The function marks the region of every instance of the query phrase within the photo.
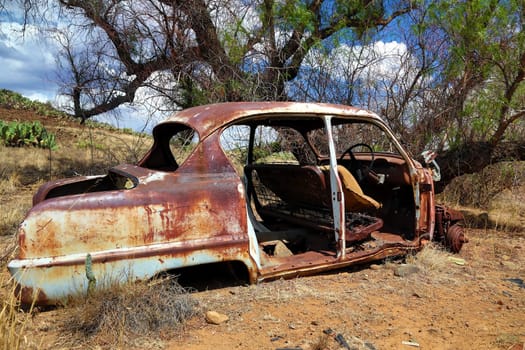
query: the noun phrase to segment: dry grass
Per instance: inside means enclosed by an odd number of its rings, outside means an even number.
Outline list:
[[[149,147],[151,143],[151,138],[141,135],[119,134],[115,132],[111,133],[107,130],[70,128],[62,128],[60,132],[62,136],[57,139],[59,148],[54,151],[35,148],[16,148],[0,146],[0,235],[9,235],[14,234],[18,225],[31,206],[32,195],[40,185],[49,180],[80,175],[104,174],[110,167],[123,163],[136,163]]]
[[[19,189],[21,187],[20,176],[18,173],[11,173],[9,176],[1,175],[0,180],[0,194],[3,195],[10,195],[16,193]]]
[[[14,257],[15,250],[17,249],[18,243],[15,235],[9,236],[0,236],[0,273],[6,269],[7,263],[10,259]],[[3,284],[1,278],[0,279],[0,284]]]
[[[31,309],[27,313],[19,309],[19,301],[16,296],[15,289],[15,285],[12,280],[2,273],[0,276],[0,284],[2,287],[0,291],[0,350],[32,349],[39,349],[38,345],[31,342],[25,335],[27,329],[31,320]]]
[[[525,226],[525,169],[525,162],[502,162],[488,167],[476,174],[469,174],[456,178],[449,184],[444,192],[438,195],[438,201],[459,209],[464,213],[467,226],[472,228],[493,229],[509,232],[521,232]]]
[[[185,289],[178,284],[175,279],[166,277],[147,282],[130,283],[123,285],[115,284],[107,288],[96,291],[85,299],[77,300],[68,311],[72,314],[62,327],[67,336],[62,346],[70,347],[74,346],[89,347],[126,348],[142,344],[146,338],[162,339],[173,336],[185,322],[189,318],[198,313],[197,304],[190,296]]]
[[[328,349],[330,339],[329,335],[325,334],[321,334],[323,335],[320,335],[316,342],[314,342],[311,346],[311,350],[324,350]]]
[[[442,245],[435,243],[430,243],[425,246],[422,250],[415,254],[407,256],[406,262],[414,265],[418,267],[425,273],[429,274],[442,272],[446,270],[451,265],[451,261],[448,259],[451,255]]]
[[[524,183],[525,179],[525,162],[502,162],[487,167],[480,172],[475,174],[468,174],[456,178],[449,184],[444,192],[440,194],[439,199],[447,203],[457,206],[469,206],[484,209],[489,209],[492,199],[505,190],[510,190]]]
[[[15,233],[16,229],[26,213],[30,206],[30,202],[23,204],[15,202],[9,202],[3,204],[0,213],[0,235],[12,235]],[[30,201],[30,197],[29,195],[28,201]]]
[[[27,186],[40,181],[78,175],[87,175],[104,173],[109,168],[120,163],[136,163],[149,147],[151,143],[151,138],[137,135],[112,135],[103,130],[95,131],[64,135],[64,139],[58,139],[59,148],[54,151],[32,148],[9,148],[0,146],[0,175],[1,185],[0,193],[15,190],[20,186]]]

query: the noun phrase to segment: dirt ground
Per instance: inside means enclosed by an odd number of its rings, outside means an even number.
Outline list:
[[[525,235],[481,230],[469,230],[470,241],[457,256],[465,261],[450,261],[445,253],[430,256],[416,257],[414,263],[420,271],[405,277],[395,276],[393,272],[400,262],[389,262],[364,267],[355,271],[344,271],[286,281],[282,280],[259,285],[224,288],[195,294],[204,310],[213,310],[229,316],[229,321],[219,325],[206,324],[203,317],[196,317],[189,322],[181,338],[164,344],[166,349],[346,349],[334,337],[340,333],[351,349],[522,349],[525,338],[525,285],[519,283],[525,278]]]
[[[525,232],[507,233],[490,230],[468,229],[470,241],[457,256],[434,249],[425,250],[405,261],[417,267],[419,271],[400,278],[393,273],[404,261],[396,260],[321,275],[269,282],[258,285],[228,286],[191,294],[199,303],[200,313],[188,321],[178,334],[137,340],[135,348],[164,349],[370,349],[522,349],[525,338]],[[37,312],[26,327],[28,340],[43,349],[71,348],[60,326],[63,322],[65,309]],[[204,314],[210,310],[226,315],[229,320],[218,325],[207,324]]]

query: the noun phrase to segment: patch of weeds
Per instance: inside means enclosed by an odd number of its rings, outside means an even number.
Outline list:
[[[507,348],[512,345],[520,343],[520,336],[513,334],[503,333],[505,334],[500,334],[496,339],[494,344],[498,347],[502,347]]]
[[[417,253],[406,257],[406,262],[418,266],[422,270],[428,273],[433,272],[438,272],[446,270],[447,266],[450,266],[451,264],[448,258],[450,255],[440,244],[434,243],[430,243],[425,246],[422,250]]]
[[[164,277],[147,282],[132,282],[122,285],[115,284],[104,289],[96,290],[83,300],[76,300],[72,311],[72,317],[62,326],[65,330],[73,335],[72,339],[83,344],[118,346],[132,346],[148,337],[161,338],[179,330],[186,320],[197,314],[197,302],[192,299],[187,291],[173,278]]]
[[[326,334],[322,334],[317,340],[317,341],[312,344],[311,347],[312,350],[324,350],[329,348],[329,341],[331,338],[330,336]]]
[[[93,142],[85,140],[80,140],[76,143],[76,147],[80,149],[88,149],[105,150],[106,148],[106,146],[100,143]]]
[[[15,291],[16,286],[12,279],[7,279],[3,274],[0,278],[0,284],[4,287],[0,293],[0,350],[27,349],[38,349],[39,346],[29,341],[25,331],[31,320],[32,306],[27,313],[20,310],[20,304]]]

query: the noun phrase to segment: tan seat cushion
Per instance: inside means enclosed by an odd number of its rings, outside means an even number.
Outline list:
[[[360,186],[351,172],[342,165],[338,165],[337,168],[339,177],[342,183],[343,190],[345,201],[345,211],[359,211],[367,209],[379,209],[382,205],[374,199],[364,194]],[[329,180],[329,166],[322,166],[321,169],[325,173]]]

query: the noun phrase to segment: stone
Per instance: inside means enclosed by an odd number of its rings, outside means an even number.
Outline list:
[[[206,322],[210,324],[218,325],[223,323],[229,320],[228,316],[214,311],[207,311],[205,315]]]
[[[394,275],[400,277],[405,277],[418,272],[421,270],[416,266],[411,264],[403,264],[398,266],[394,269]]]

